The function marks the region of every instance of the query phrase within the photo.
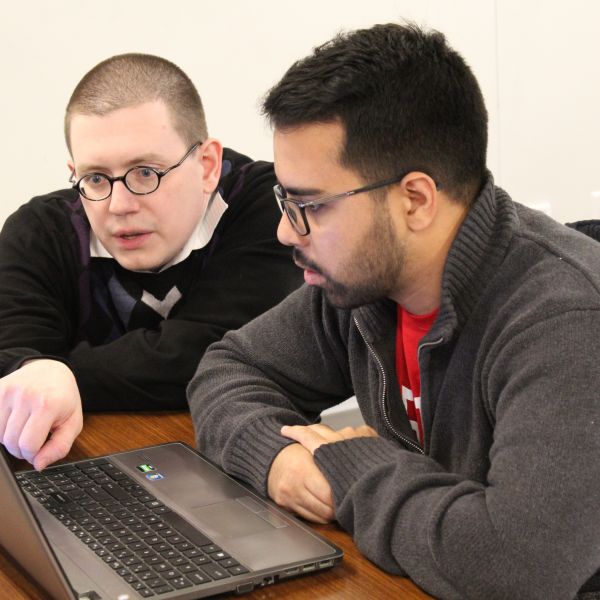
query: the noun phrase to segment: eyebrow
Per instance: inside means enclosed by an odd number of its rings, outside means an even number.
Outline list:
[[[324,194],[323,190],[315,188],[305,188],[287,187],[281,184],[286,193],[292,196],[298,197],[309,196],[319,196]]]
[[[135,166],[143,166],[149,163],[163,163],[165,162],[164,158],[154,153],[148,153],[129,160],[124,166],[125,170]],[[84,164],[79,166],[78,170],[81,172],[87,172],[106,171],[111,170],[97,164]]]

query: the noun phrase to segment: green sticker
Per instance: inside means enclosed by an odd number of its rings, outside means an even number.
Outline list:
[[[141,464],[137,466],[138,471],[139,469],[142,473],[146,473],[157,470],[155,468],[155,467],[149,464]]]

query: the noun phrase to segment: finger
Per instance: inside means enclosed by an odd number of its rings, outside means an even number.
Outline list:
[[[51,436],[32,460],[35,469],[41,471],[49,465],[65,457],[70,450],[74,441],[81,429],[74,427],[68,422],[52,432]]]
[[[327,442],[320,434],[306,426],[283,426],[281,430],[282,435],[299,443],[312,453],[323,444]]]
[[[316,523],[323,524],[329,523],[334,519],[332,511],[314,512],[305,508],[301,506],[294,510],[294,513],[306,520]]]
[[[288,507],[294,512],[307,520],[319,523],[327,523],[332,521],[334,517],[334,511],[332,506],[325,503],[315,496],[306,487],[300,496]]]
[[[355,437],[358,430],[350,426],[348,426],[336,431],[338,432],[337,433],[346,439],[350,438],[351,437]]]
[[[317,466],[315,464],[315,472],[312,476],[307,478],[305,484],[308,492],[315,500],[319,502],[319,512],[334,511],[334,505],[331,487],[329,483]]]
[[[378,434],[374,429],[367,425],[362,425],[356,428],[357,433],[361,436],[368,437],[378,437]]]
[[[18,401],[14,402],[6,423],[6,427],[3,436],[2,441],[8,452],[17,458],[23,459],[19,444],[21,433],[29,417],[29,412],[22,407]]]
[[[324,436],[328,435],[329,434],[334,433],[334,430],[330,427],[329,426],[322,423],[316,423],[306,427]]]
[[[19,448],[23,458],[33,464],[35,457],[46,442],[53,426],[55,426],[54,420],[56,416],[53,412],[47,408],[40,410],[34,410],[27,421],[24,425],[19,440]]]
[[[350,426],[344,427],[336,432],[345,439],[349,439],[359,437],[377,437],[378,435],[376,431],[370,427],[366,425],[362,425],[355,428]]]
[[[7,423],[11,410],[10,405],[9,407],[5,401],[0,404],[0,442],[3,441]]]

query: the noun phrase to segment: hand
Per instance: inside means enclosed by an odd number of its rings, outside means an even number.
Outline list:
[[[326,523],[334,520],[334,511],[331,487],[315,463],[311,454],[299,444],[293,444],[285,447],[277,456],[271,467],[268,478],[268,494],[276,503],[294,512],[305,519],[319,523]]]
[[[28,460],[38,471],[64,457],[70,449],[74,440],[82,429],[83,421],[80,395],[74,375],[66,365],[58,361],[46,359],[35,359],[25,363],[21,368],[0,379],[0,440],[9,452],[18,458]]]
[[[336,431],[324,424],[315,424],[307,426],[284,426],[281,431],[283,436],[292,439],[300,444],[313,455],[316,449],[325,444],[346,440],[358,437],[378,437],[376,431],[367,425],[363,425],[355,428],[347,427]]]

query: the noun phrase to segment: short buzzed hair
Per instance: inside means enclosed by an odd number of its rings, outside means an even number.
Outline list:
[[[163,58],[151,55],[138,53],[129,53],[113,56],[99,63],[84,76],[75,89],[68,103],[65,116],[64,129],[67,146],[71,153],[70,136],[70,125],[73,116],[77,114],[102,116],[116,110],[147,102],[163,100],[170,114],[174,128],[188,145],[205,140],[208,136],[204,111],[199,94],[191,80],[178,66]]]

